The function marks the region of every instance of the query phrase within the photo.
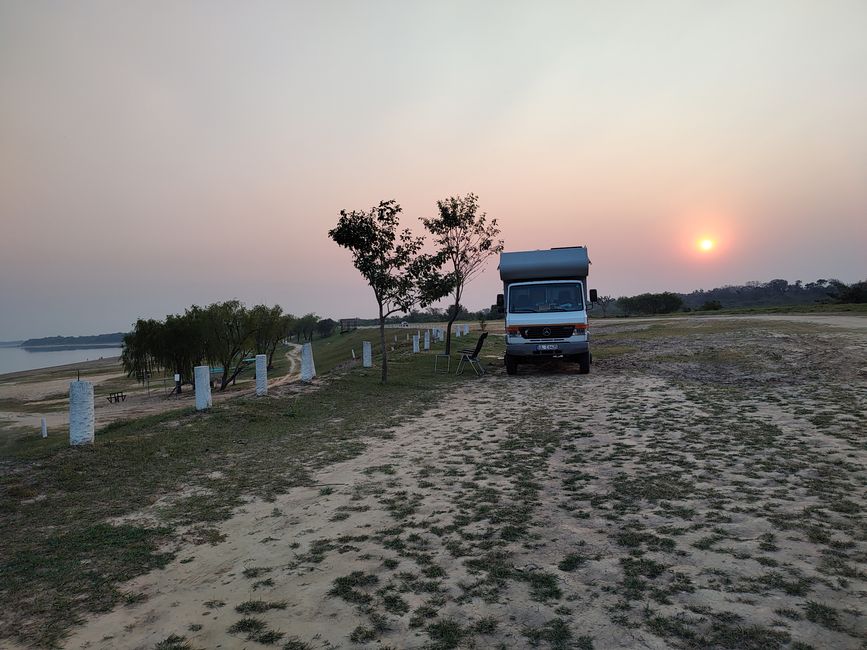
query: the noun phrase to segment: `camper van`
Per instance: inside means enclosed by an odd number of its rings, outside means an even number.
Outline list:
[[[590,263],[586,247],[576,246],[544,250],[501,253],[499,267],[504,293],[497,296],[497,308],[505,312],[506,347],[505,364],[508,375],[516,374],[520,363],[540,362],[556,358],[578,363],[580,374],[589,373],[591,358],[589,343],[587,311],[596,301],[596,290],[587,290],[586,283]]]

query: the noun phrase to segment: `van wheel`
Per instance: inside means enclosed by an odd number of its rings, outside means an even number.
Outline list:
[[[590,352],[585,352],[578,355],[579,370],[579,374],[589,374],[590,370]]]
[[[505,360],[506,371],[508,375],[516,375],[518,368],[518,364],[517,360],[513,357],[506,355]]]

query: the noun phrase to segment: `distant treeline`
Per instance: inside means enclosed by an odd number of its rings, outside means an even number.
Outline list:
[[[78,348],[91,347],[121,347],[125,333],[121,332],[114,333],[84,336],[58,336],[28,339],[19,345],[23,348],[50,347]]]
[[[743,285],[729,285],[709,290],[697,290],[687,294],[679,294],[670,292],[641,294],[636,296],[614,298],[604,295],[600,300],[602,315],[635,315],[670,313],[680,311],[710,311],[735,308],[766,307],[818,304],[840,304],[867,303],[867,280],[848,285],[836,279],[819,279],[814,282],[805,283],[798,281],[791,283],[783,279],[775,279],[768,282],[749,282]]]

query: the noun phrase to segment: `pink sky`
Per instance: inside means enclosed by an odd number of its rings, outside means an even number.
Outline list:
[[[508,251],[586,243],[593,262],[590,286],[614,296],[661,290],[685,291],[753,280],[837,278],[851,282],[867,277],[867,3],[861,2],[361,2],[97,2],[51,3],[27,0],[0,4],[0,339],[124,330],[138,317],[161,317],[191,304],[232,298],[281,304],[287,311],[331,317],[374,315],[373,297],[344,252],[326,238],[341,209],[367,208],[382,199],[396,198],[413,228],[445,196],[475,191],[488,215],[499,219]],[[473,309],[491,305],[499,286],[495,260],[469,290],[466,303]],[[702,235],[719,240],[713,254],[697,255],[693,243]]]

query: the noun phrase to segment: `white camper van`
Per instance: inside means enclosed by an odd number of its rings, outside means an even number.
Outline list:
[[[505,292],[497,296],[497,306],[505,311],[506,348],[505,363],[508,375],[516,374],[519,364],[545,361],[556,358],[577,362],[581,373],[586,374],[590,369],[590,357],[587,311],[596,301],[596,290],[587,290],[586,283],[590,263],[586,247],[568,247],[546,250],[501,253],[499,269]]]

